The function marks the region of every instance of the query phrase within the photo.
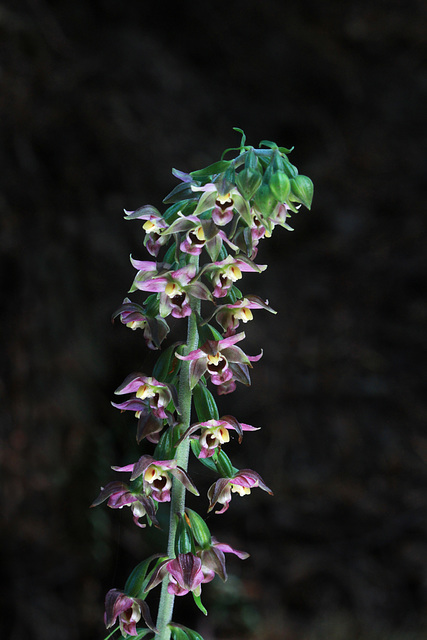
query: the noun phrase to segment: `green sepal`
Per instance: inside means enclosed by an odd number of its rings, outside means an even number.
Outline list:
[[[146,576],[149,566],[153,559],[153,557],[151,557],[139,563],[133,570],[129,576],[125,584],[124,591],[126,594],[134,598],[139,598],[144,599],[147,595],[144,590],[148,580]]]
[[[188,508],[185,509],[185,513],[189,521],[189,525],[191,529],[194,538],[198,545],[199,545],[203,548],[208,548],[212,545],[212,540],[210,531],[204,519],[196,512]]]
[[[204,615],[208,615],[208,612],[204,606],[201,601],[201,597],[200,595],[196,595],[193,590],[193,592],[192,593],[194,601],[199,609]]]
[[[202,169],[191,172],[189,173],[195,180],[204,179],[218,174],[223,172],[227,170],[231,163],[231,161],[225,160],[220,160]]]
[[[313,191],[314,189],[313,184],[310,178],[306,176],[302,175],[298,175],[291,180],[291,194],[290,199],[299,202],[304,205],[307,209],[311,209],[311,205],[313,197]]]
[[[230,478],[234,477],[239,470],[232,465],[231,461],[227,455],[221,449],[214,457],[214,462],[217,470],[220,476]]]
[[[283,164],[283,170],[285,171],[289,178],[293,178],[297,176],[298,174],[298,169],[290,162],[286,156],[282,156]]]
[[[175,540],[175,555],[190,553],[195,554],[195,547],[193,534],[192,530],[187,521],[185,517],[178,516],[178,521]]]
[[[200,458],[198,457],[200,453],[201,449],[199,442],[195,439],[191,439],[190,444],[191,448],[194,455],[201,463],[212,471],[217,472],[217,468],[212,458]]]
[[[158,460],[171,460],[175,457],[176,447],[181,434],[177,427],[170,427],[163,432],[153,454],[153,457]]]
[[[217,420],[219,419],[219,414],[217,405],[213,396],[209,389],[200,380],[193,390],[193,399],[194,405],[199,422],[204,422],[212,419]]]
[[[177,348],[181,343],[176,342],[167,348],[167,349],[163,351],[154,365],[152,374],[154,378],[163,383],[171,383],[176,376],[181,366],[181,361],[175,355]]]

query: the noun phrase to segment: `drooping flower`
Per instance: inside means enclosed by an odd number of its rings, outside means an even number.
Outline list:
[[[155,526],[160,527],[156,517],[156,509],[152,498],[139,491],[132,491],[128,485],[117,481],[108,483],[105,487],[101,487],[101,491],[90,507],[97,506],[106,500],[109,507],[115,509],[120,509],[126,506],[130,506],[133,514],[133,520],[136,525],[141,528],[145,528],[147,526],[141,523],[140,519],[146,515]]]
[[[214,287],[213,296],[219,298],[226,296],[232,285],[238,280],[242,278],[242,272],[263,272],[267,267],[267,265],[257,265],[248,259],[242,256],[235,258],[229,256],[221,261],[215,262],[205,268],[205,272],[210,276],[212,283]]]
[[[219,307],[216,313],[216,319],[225,332],[224,336],[228,337],[235,334],[240,322],[246,323],[253,319],[252,309],[260,309],[262,308],[272,313],[277,313],[268,305],[268,301],[264,301],[256,295],[248,295],[232,304],[227,304]]]
[[[167,271],[160,275],[156,271],[152,271],[147,264],[144,268],[145,261],[140,261],[132,260],[133,266],[139,270],[134,282],[135,288],[145,291],[152,292],[159,292],[159,311],[162,318],[166,317],[171,313],[173,317],[180,318],[190,316],[192,312],[190,301],[190,295],[196,298],[209,301],[212,297],[207,287],[201,282],[197,280],[196,273],[196,267],[193,265],[186,266],[174,271]]]
[[[234,187],[222,193],[218,190],[218,185],[212,183],[208,183],[200,187],[191,184],[192,191],[196,192],[201,191],[202,195],[194,212],[194,215],[199,215],[204,212],[212,209],[212,220],[219,226],[224,226],[230,222],[233,218],[235,209],[243,219],[247,220],[249,213],[249,203],[243,198],[238,189]]]
[[[171,498],[170,493],[172,485],[172,476],[178,479],[185,487],[189,491],[195,495],[199,495],[197,489],[186,472],[182,468],[178,466],[176,460],[155,460],[152,456],[144,455],[135,463],[120,467],[111,467],[115,470],[121,472],[131,472],[131,482],[142,476],[142,490],[144,494],[150,496],[158,502],[169,502]]]
[[[238,250],[238,246],[231,242],[226,234],[210,219],[201,219],[195,215],[184,216],[178,212],[178,218],[171,224],[166,233],[168,234],[185,233],[185,238],[181,241],[180,246],[181,251],[193,255],[199,255],[205,247],[212,260],[215,260],[221,249],[223,242],[227,243],[229,247],[236,251]]]
[[[210,502],[208,512],[212,510],[217,503],[223,505],[222,509],[214,512],[218,514],[224,513],[228,508],[232,497],[231,493],[236,493],[241,496],[248,495],[254,487],[258,487],[272,495],[272,492],[264,482],[258,473],[249,469],[241,470],[231,478],[221,478],[214,483],[208,490],[208,497]]]
[[[216,573],[223,581],[227,580],[227,574],[224,553],[231,553],[235,555],[240,559],[247,559],[250,555],[246,552],[237,550],[225,543],[219,543],[213,536],[212,538],[211,545],[205,547],[197,551],[197,556],[200,557],[202,564],[202,568],[205,578],[204,582],[208,582],[212,580]]]
[[[166,321],[159,316],[153,317],[146,315],[144,308],[137,304],[132,302],[127,296],[123,301],[122,305],[116,310],[112,316],[112,320],[119,316],[122,323],[133,330],[140,328],[143,329],[143,334],[147,344],[148,348],[155,350],[160,348],[161,343],[165,338],[169,332],[169,327]]]
[[[107,629],[112,627],[115,623],[117,618],[119,618],[120,631],[122,635],[127,634],[131,636],[137,636],[138,632],[135,625],[143,618],[146,624],[153,632],[157,633],[157,630],[152,620],[147,603],[142,599],[132,597],[117,589],[111,589],[106,595],[104,620]]]
[[[235,389],[235,380],[247,385],[251,384],[248,369],[253,361],[258,361],[262,356],[262,352],[257,356],[249,356],[234,344],[246,336],[243,332],[219,341],[208,340],[198,349],[191,351],[186,357],[176,353],[176,357],[182,360],[190,361],[190,385],[192,389],[204,374],[209,374],[212,383],[218,386],[218,393],[229,393]]]
[[[199,596],[201,592],[201,583],[210,581],[211,578],[206,579],[202,569],[202,562],[200,558],[192,553],[186,553],[182,554],[178,554],[177,557],[172,559],[168,558],[158,565],[146,587],[146,592],[157,586],[167,574],[169,579],[169,583],[167,589],[169,593],[179,596],[185,595],[191,591],[194,595]]]
[[[178,399],[177,393],[175,387],[170,384],[159,382],[153,377],[146,376],[140,373],[133,373],[126,377],[122,384],[114,391],[115,395],[120,395],[134,393],[136,396],[120,404],[112,403],[113,406],[121,410],[131,410],[137,413],[136,417],[139,417],[138,412],[143,411],[147,404],[154,415],[161,420],[171,418],[166,411],[168,406],[172,401],[176,409],[179,410]]]
[[[229,442],[230,439],[229,430],[235,430],[239,436],[239,442],[241,442],[243,431],[254,431],[259,429],[248,424],[239,422],[232,416],[224,416],[217,420],[209,420],[192,424],[183,435],[182,439],[192,436],[199,429],[201,433],[198,439],[201,449],[200,453],[198,457],[204,459],[212,456],[216,450],[220,450],[222,444]]]
[[[128,220],[139,219],[147,221],[143,224],[143,228],[146,233],[144,244],[151,255],[157,257],[160,249],[169,239],[167,235],[162,235],[164,230],[168,228],[168,225],[156,208],[150,205],[146,205],[134,211],[125,211],[126,215],[124,219]]]

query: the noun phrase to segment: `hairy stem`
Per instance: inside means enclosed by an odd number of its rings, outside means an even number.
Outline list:
[[[178,517],[184,513],[185,501],[185,486],[174,477],[172,490],[167,554],[169,558],[175,556],[175,541]],[[174,595],[167,592],[168,580],[168,575],[163,580],[157,620],[158,633],[155,638],[159,640],[169,640],[171,633],[168,625],[172,618]],[[179,401],[181,413],[182,433],[190,426],[191,418],[192,391],[190,387],[189,370],[190,363],[182,360],[179,382]],[[193,312],[188,320],[186,355],[198,347],[198,334],[196,316],[200,311],[200,300],[193,298],[192,303]],[[178,447],[176,453],[177,465],[187,471],[190,441],[187,437]]]

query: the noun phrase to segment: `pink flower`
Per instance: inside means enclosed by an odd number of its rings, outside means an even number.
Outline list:
[[[145,524],[140,523],[140,519],[146,515],[156,527],[160,527],[156,517],[156,508],[152,498],[139,491],[132,491],[129,486],[121,482],[114,481],[109,483],[105,487],[101,487],[101,492],[92,504],[91,507],[97,506],[107,499],[107,505],[111,508],[116,509],[120,509],[126,506],[130,506],[133,514],[134,523],[141,528],[145,528]]]
[[[159,564],[153,573],[146,587],[147,592],[158,585],[167,574],[169,578],[168,592],[181,597],[191,591],[195,596],[199,596],[201,592],[201,583],[210,581],[211,578],[206,578],[202,570],[202,563],[201,559],[192,553],[179,554],[173,559],[168,558]]]
[[[105,605],[105,614],[104,618],[106,627],[111,628],[115,623],[117,618],[119,618],[120,630],[122,635],[127,634],[131,636],[137,636],[138,632],[136,626],[142,616],[146,624],[154,633],[158,632],[151,618],[150,612],[147,604],[144,600],[126,595],[125,593],[116,589],[112,589],[106,594]]]
[[[176,352],[176,357],[182,360],[190,361],[190,384],[193,389],[202,376],[208,373],[213,384],[219,386],[219,393],[229,393],[235,389],[235,380],[246,384],[250,384],[250,379],[248,369],[251,365],[251,361],[258,361],[262,356],[262,352],[257,356],[247,356],[235,343],[245,338],[245,333],[240,333],[219,341],[208,340],[202,347],[191,352],[186,356],[182,356]]]
[[[238,189],[234,187],[224,193],[220,193],[216,184],[212,183],[207,183],[206,185],[199,187],[191,184],[191,188],[193,192],[201,191],[202,195],[194,212],[195,216],[212,209],[212,220],[219,226],[224,226],[232,220],[235,209],[243,219],[247,219],[249,214],[249,203],[243,198]]]
[[[199,299],[209,300],[212,298],[210,293],[206,286],[197,280],[195,265],[189,265],[177,270],[160,273],[151,267],[157,263],[151,263],[144,261],[131,260],[133,266],[139,270],[134,282],[134,287],[141,290],[155,293],[159,291],[159,311],[162,318],[166,317],[171,313],[173,317],[180,318],[190,316],[192,312],[190,304],[190,295]]]
[[[268,301],[264,302],[259,296],[249,295],[248,296],[239,300],[233,304],[227,304],[219,307],[216,313],[216,319],[225,332],[225,338],[235,334],[240,322],[246,323],[253,319],[252,309],[260,309],[262,308],[272,313],[277,313],[268,305]]]
[[[168,227],[168,225],[163,218],[158,210],[150,205],[141,207],[134,211],[125,211],[126,215],[124,219],[128,220],[139,219],[147,221],[143,224],[143,228],[147,235],[144,241],[144,244],[151,255],[155,257],[157,256],[162,245],[163,245],[167,242],[169,238],[162,234]]]
[[[241,470],[231,478],[221,478],[214,483],[208,490],[208,497],[210,502],[208,511],[211,511],[217,503],[223,505],[221,510],[214,512],[218,514],[224,513],[228,508],[232,497],[231,493],[236,493],[241,496],[248,495],[254,487],[258,487],[272,495],[272,491],[266,485],[258,473],[249,469]]]
[[[187,474],[181,467],[177,466],[176,460],[155,460],[152,456],[144,455],[136,463],[127,465],[123,467],[113,467],[114,470],[121,472],[131,472],[130,480],[132,481],[142,476],[142,492],[146,495],[151,497],[158,502],[168,502],[171,500],[172,476],[176,478],[184,485],[187,490],[196,495],[200,495],[197,489]]]
[[[235,430],[239,435],[239,443],[243,435],[243,431],[254,431],[259,429],[244,423],[240,423],[232,416],[224,416],[218,420],[210,420],[203,422],[199,422],[192,425],[187,430],[182,438],[183,439],[190,436],[200,429],[201,433],[198,439],[201,449],[198,458],[207,458],[212,456],[216,450],[220,450],[222,444],[229,442],[230,439],[229,430]]]
[[[160,419],[167,419],[171,416],[165,410],[171,402],[178,408],[178,399],[175,387],[166,383],[162,383],[151,377],[138,373],[133,373],[126,377],[123,383],[116,389],[115,394],[120,395],[131,393],[135,393],[135,396],[121,404],[113,403],[113,406],[121,410],[129,410],[136,411],[136,417],[139,417],[140,412],[148,405],[153,415]]]
[[[257,265],[248,259],[242,256],[235,258],[229,256],[221,261],[215,262],[205,268],[206,273],[210,275],[211,280],[214,287],[213,296],[217,298],[226,296],[229,290],[236,281],[242,278],[242,272],[263,272],[267,267],[267,265]]]

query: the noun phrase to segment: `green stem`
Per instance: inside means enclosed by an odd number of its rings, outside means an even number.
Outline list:
[[[169,557],[175,557],[175,541],[178,518],[183,515],[185,504],[185,486],[174,477],[172,487],[170,517],[167,553]],[[167,588],[169,580],[167,575],[163,580],[158,612],[157,625],[158,632],[156,640],[169,640],[171,633],[168,625],[172,618],[174,602],[174,595],[167,592]],[[190,387],[189,370],[190,363],[182,360],[179,382],[179,401],[181,413],[182,433],[190,426],[191,418],[192,391]],[[200,300],[193,298],[192,303],[193,312],[188,320],[186,355],[191,351],[198,348],[198,334],[196,314],[200,312]],[[187,437],[178,447],[176,453],[177,464],[186,471],[188,466],[188,461],[190,445],[190,441]]]

